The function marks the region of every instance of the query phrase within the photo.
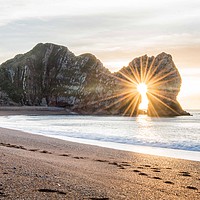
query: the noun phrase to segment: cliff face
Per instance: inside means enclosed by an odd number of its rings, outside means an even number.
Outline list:
[[[60,106],[67,107],[69,110],[84,114],[111,114],[138,115],[138,107],[141,101],[141,96],[135,91],[133,82],[143,81],[144,73],[148,74],[148,96],[149,100],[148,115],[153,116],[169,116],[185,114],[178,102],[177,103],[176,97],[180,89],[181,82],[181,78],[172,60],[171,56],[163,53],[154,58],[145,56],[133,60],[128,67],[124,67],[117,73],[111,74],[95,56],[91,54],[84,54],[77,57],[65,47],[48,43],[46,44],[38,44],[30,51],[24,54],[17,55],[12,59],[7,61],[0,66],[0,90],[6,100],[6,105],[17,103],[19,105],[39,105]],[[5,104],[1,98],[1,104]],[[154,90],[159,91],[155,94]],[[131,77],[126,76],[131,74]],[[135,96],[137,93],[137,99]]]
[[[4,63],[0,66],[0,81],[1,79],[0,87],[2,91],[5,91],[12,100],[22,105],[43,105],[66,106],[70,107],[75,106],[82,107],[92,105],[95,107],[99,106],[95,101],[101,99],[108,94],[112,94],[111,80],[109,77],[111,73],[102,64],[93,54],[85,54],[78,56],[76,56],[65,47],[46,43],[48,44],[37,44],[32,50],[25,54],[14,56],[16,57]]]
[[[190,113],[185,112],[181,107],[177,100],[177,96],[180,90],[182,80],[180,75],[172,59],[171,55],[164,53],[162,53],[155,57],[148,57],[147,55],[137,58],[130,62],[128,67],[122,68],[119,72],[122,78],[129,82],[128,86],[129,85],[137,91],[137,85],[141,83],[146,84],[147,88],[147,96],[149,101],[147,113],[150,116],[170,116],[187,115]],[[138,104],[141,100],[141,96],[137,99],[138,94],[136,91],[134,96],[133,94],[132,100],[134,97],[138,103],[133,104],[132,109],[134,109],[133,113],[138,113]],[[123,88],[127,87],[126,83]]]

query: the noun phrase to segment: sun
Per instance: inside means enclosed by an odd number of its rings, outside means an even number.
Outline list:
[[[144,95],[146,95],[147,91],[147,85],[145,83],[141,83],[137,85],[137,89],[139,93],[143,96]]]
[[[146,84],[144,83],[139,83],[137,86],[137,90],[140,94],[142,98],[142,100],[139,106],[139,109],[143,110],[147,110],[148,106],[148,100],[147,96],[148,88]]]

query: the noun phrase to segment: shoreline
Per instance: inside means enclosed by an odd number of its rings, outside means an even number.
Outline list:
[[[173,149],[161,147],[155,147],[130,144],[119,143],[103,141],[93,140],[81,138],[76,138],[64,136],[54,135],[48,135],[40,133],[38,133],[35,131],[31,131],[29,132],[26,130],[11,128],[12,130],[16,130],[26,132],[33,134],[59,139],[61,139],[65,141],[76,142],[76,143],[92,145],[119,150],[145,154],[158,156],[182,159],[196,161],[200,161],[200,152],[198,151],[194,151],[177,149]],[[71,114],[64,109],[65,108],[49,107],[40,107],[34,106],[36,107],[23,106],[25,107],[14,107],[15,109],[11,107],[0,107],[0,116],[22,115],[39,115],[37,116],[46,115],[69,115]],[[1,128],[6,128],[10,129],[10,127],[3,127]]]
[[[32,134],[40,136],[48,137],[56,139],[59,139],[68,142],[72,142],[80,144],[90,145],[105,148],[116,150],[119,150],[129,152],[145,154],[155,156],[171,158],[177,159],[181,159],[191,161],[195,161],[200,162],[200,152],[198,151],[193,151],[177,149],[164,148],[160,147],[156,147],[137,145],[128,144],[109,142],[101,141],[85,139],[80,138],[76,138],[64,136],[60,136],[56,135],[57,136],[51,135],[46,135],[41,133],[37,133],[20,130],[16,129],[6,128],[0,127],[0,128],[17,131],[21,131],[25,133]]]
[[[195,161],[200,162],[200,152],[198,151],[193,151],[177,149],[172,149],[159,147],[155,147],[138,145],[127,144],[110,142],[105,142],[94,140],[84,139],[80,138],[76,138],[64,136],[59,136],[45,135],[41,134],[31,133],[32,134],[40,135],[57,139],[62,139],[60,140],[66,141],[73,142],[81,144],[90,145],[99,147],[112,149],[115,150],[119,150],[129,152],[145,154],[155,156],[171,158],[177,159],[181,159],[191,161]]]
[[[0,197],[4,199],[92,199],[138,199],[145,200],[150,198],[155,199],[199,199],[200,191],[200,162],[156,156],[112,149],[71,142],[39,135],[36,135],[19,131],[0,128],[0,152],[1,156],[0,165],[2,173],[0,173]]]
[[[20,115],[64,115],[71,114],[64,108],[55,107],[37,106],[5,106],[1,107],[0,105],[0,116]]]

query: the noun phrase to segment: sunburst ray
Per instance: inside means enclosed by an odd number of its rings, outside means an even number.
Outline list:
[[[151,75],[153,66],[155,62],[155,57],[154,57],[152,62],[151,63],[149,68],[145,77],[145,81],[144,82],[148,83],[149,77]],[[148,59],[149,59],[149,58],[148,57]]]
[[[149,74],[147,79],[146,82],[148,83],[153,77],[154,75],[155,77],[155,73],[158,69],[159,68],[162,61],[158,61],[160,62],[155,66],[154,64],[155,64],[155,60],[154,62],[152,65],[151,69],[149,70]],[[154,68],[153,69],[153,67],[154,67]]]
[[[179,115],[179,113],[165,103],[153,94],[149,93],[148,94],[152,96],[154,97],[152,98],[156,98],[155,99],[166,107],[170,109],[170,110],[178,115]]]
[[[171,75],[176,73],[176,70],[172,70],[174,71],[171,71],[167,73],[163,74],[163,72],[157,74],[157,76],[156,76],[150,80],[148,84],[150,85],[154,85],[153,84],[158,82],[162,80],[167,77],[171,76]]]
[[[144,78],[143,82],[145,83],[146,82],[147,70],[149,62],[149,58],[147,56],[146,63],[144,73]]]
[[[165,95],[160,94],[163,92],[159,90],[151,90],[149,93],[156,95],[162,98],[172,102],[175,103],[176,103],[176,100],[170,98]],[[167,92],[165,91],[165,93],[169,93]],[[170,91],[170,93],[171,93],[171,92]]]
[[[131,101],[131,102],[125,110],[123,114],[124,115],[126,115],[128,111],[129,111],[132,106],[134,107],[131,109],[131,113],[130,116],[132,116],[138,103],[139,97],[141,95],[137,94],[136,94]]]

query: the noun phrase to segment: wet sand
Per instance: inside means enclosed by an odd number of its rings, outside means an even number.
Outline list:
[[[69,111],[64,108],[53,107],[37,106],[15,106],[1,107],[0,105],[0,116],[18,115],[62,115],[71,114],[70,111]]]
[[[98,200],[115,199],[119,200],[123,199],[150,200],[164,199],[169,200],[173,199],[180,200],[184,199],[191,200],[195,200],[200,199],[200,162],[190,161],[142,154],[116,150],[89,145],[75,143],[17,131],[0,128],[0,199],[38,199],[42,200],[61,199],[89,199]]]

